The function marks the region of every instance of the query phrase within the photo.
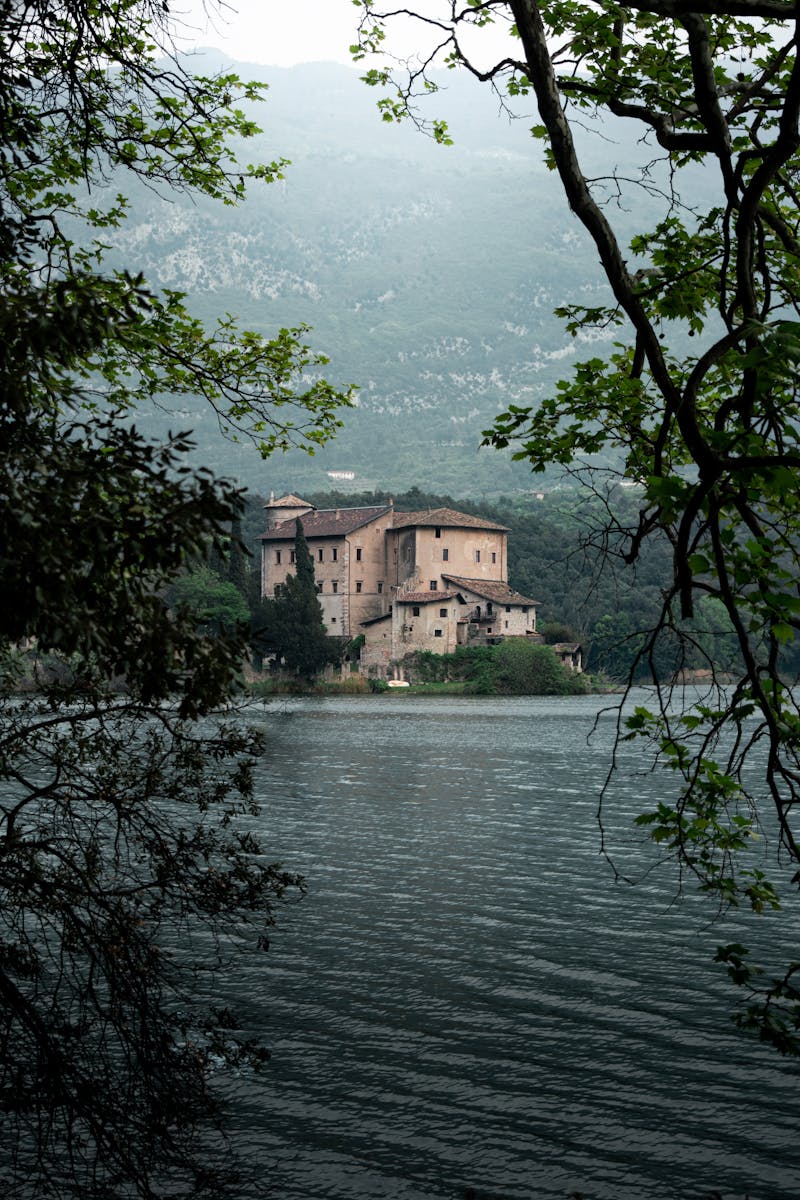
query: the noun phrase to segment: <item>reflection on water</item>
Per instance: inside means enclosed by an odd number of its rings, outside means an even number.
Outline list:
[[[267,706],[260,716],[269,738],[259,780],[267,841],[276,858],[307,875],[310,896],[284,915],[267,958],[254,959],[236,984],[255,1025],[265,1026],[274,1058],[262,1091],[243,1083],[237,1098],[239,1131],[265,1191],[283,1200],[461,1197],[467,1192],[509,1200],[547,1200],[580,1190],[588,1200],[681,1200],[715,1190],[759,1200],[794,1200],[798,1194],[797,1068],[733,1031],[728,1016],[735,997],[709,960],[716,944],[750,934],[737,925],[708,929],[709,909],[692,899],[673,907],[674,876],[650,868],[654,853],[630,822],[666,782],[641,770],[630,745],[607,814],[620,869],[638,885],[619,884],[599,851],[595,812],[615,725],[613,713],[602,714],[590,742],[595,714],[609,702],[594,697],[491,700],[366,697],[292,701]],[[760,920],[761,938],[789,937],[795,917]]]

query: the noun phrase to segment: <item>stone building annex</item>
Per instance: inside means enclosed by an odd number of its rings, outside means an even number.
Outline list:
[[[293,570],[296,518],[300,518],[315,568],[315,578],[328,634],[352,639],[363,633],[362,670],[385,675],[396,661],[413,651],[453,652],[458,645],[492,642],[511,636],[540,640],[536,632],[537,601],[521,595],[507,584],[507,527],[488,520],[446,508],[409,512],[396,511],[392,503],[378,506],[319,510],[293,494],[270,500],[265,507],[268,527],[262,537],[262,595],[269,597]]]

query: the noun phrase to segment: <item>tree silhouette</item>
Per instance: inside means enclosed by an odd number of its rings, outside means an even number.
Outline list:
[[[146,0],[35,0],[0,7],[0,814],[0,1181],[14,1200],[120,1200],[248,1195],[226,1152],[217,1079],[228,1063],[258,1069],[267,1053],[240,1030],[213,983],[226,943],[258,955],[281,899],[298,893],[299,881],[271,863],[251,828],[254,811],[253,768],[261,740],[234,720],[228,707],[245,651],[244,633],[230,621],[225,636],[210,636],[189,608],[168,609],[168,590],[180,571],[205,560],[209,543],[223,539],[241,510],[237,487],[184,466],[192,439],[179,431],[159,445],[142,436],[133,420],[136,408],[186,395],[205,397],[224,429],[249,432],[265,454],[278,445],[316,446],[335,430],[340,396],[323,381],[303,382],[304,368],[320,361],[303,343],[300,330],[281,330],[271,339],[239,329],[227,315],[207,329],[190,315],[177,292],[154,293],[136,271],[110,270],[102,258],[125,214],[124,180],[132,175],[158,191],[187,190],[232,203],[244,193],[246,178],[266,182],[281,175],[279,162],[247,169],[236,162],[227,144],[257,131],[240,106],[261,92],[230,74],[197,78],[180,64],[171,45],[168,6]]]
[[[338,657],[338,643],[327,637],[322,610],[317,594],[314,565],[303,530],[302,522],[298,517],[294,544],[295,574],[287,576],[285,582],[276,586],[274,599],[269,606],[268,615],[269,642],[289,671],[306,680],[313,678],[326,665]]]

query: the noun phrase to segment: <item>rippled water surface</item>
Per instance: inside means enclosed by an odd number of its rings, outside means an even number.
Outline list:
[[[258,782],[270,850],[288,866],[307,875],[309,897],[283,914],[269,954],[249,966],[242,994],[255,1019],[265,1023],[273,1058],[264,1092],[243,1086],[238,1101],[241,1132],[266,1191],[282,1200],[459,1197],[547,1200],[580,1191],[587,1200],[684,1200],[713,1190],[757,1200],[795,1200],[800,1194],[799,1069],[732,1030],[729,1015],[736,997],[711,959],[716,944],[753,933],[729,922],[711,929],[705,901],[671,905],[675,881],[668,871],[647,871],[655,856],[630,823],[668,781],[638,771],[635,746],[626,747],[623,776],[608,801],[607,823],[620,868],[637,886],[618,882],[600,850],[595,813],[613,734],[614,716],[601,714],[593,740],[586,742],[603,701],[595,697],[434,700],[402,696],[276,702],[255,715],[269,736]],[[758,936],[792,956],[797,913],[761,920]]]

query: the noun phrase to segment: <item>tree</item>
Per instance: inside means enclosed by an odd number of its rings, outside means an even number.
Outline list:
[[[172,590],[174,603],[189,609],[209,632],[224,633],[232,631],[239,625],[249,623],[249,611],[245,598],[233,583],[224,581],[208,567],[203,566],[181,576],[176,581]]]
[[[548,646],[533,644],[520,639],[506,639],[496,649],[497,690],[502,694],[561,695],[584,691],[582,678],[572,674],[558,659],[554,651]]]
[[[724,906],[742,903],[757,912],[780,906],[778,879],[796,889],[800,859],[796,812],[800,794],[800,707],[781,670],[800,630],[800,523],[797,366],[800,359],[797,189],[800,83],[795,7],[781,0],[631,0],[468,0],[463,7],[443,2],[401,10],[419,20],[420,52],[403,76],[382,64],[367,71],[367,83],[394,88],[378,101],[385,121],[411,116],[445,143],[450,135],[444,123],[420,114],[421,97],[438,87],[429,70],[438,63],[467,70],[494,90],[507,110],[530,96],[540,115],[532,134],[543,141],[548,165],[559,174],[567,203],[594,243],[608,284],[608,299],[590,307],[571,305],[560,310],[572,335],[592,338],[609,329],[616,339],[612,354],[583,362],[539,407],[513,406],[486,432],[487,443],[514,450],[537,471],[555,463],[572,470],[593,458],[642,485],[636,519],[606,528],[602,548],[633,567],[653,540],[667,538],[672,550],[672,572],[655,620],[643,638],[631,671],[657,658],[666,637],[694,655],[699,645],[691,626],[701,597],[719,602],[734,635],[743,673],[731,690],[718,687],[689,712],[660,691],[658,703],[621,722],[620,737],[641,739],[675,782],[671,797],[639,820],[686,875]],[[800,966],[792,963],[771,982],[760,982],[741,945],[718,950],[733,980],[751,993],[739,1020],[783,1052],[800,1052]],[[588,179],[581,163],[580,142],[585,126],[608,142],[618,135],[643,147],[638,166],[611,167],[605,179]],[[382,51],[392,12],[362,0],[356,58]],[[661,211],[626,247],[613,218],[635,200],[635,191]],[[507,52],[487,64],[478,30],[489,25],[508,29]],[[774,831],[766,861],[754,861],[753,837]]]
[[[208,331],[191,317],[177,293],[153,294],[136,274],[105,270],[102,247],[124,217],[123,179],[132,174],[156,189],[194,189],[231,204],[243,194],[245,182],[278,178],[282,164],[240,167],[226,146],[256,131],[237,104],[259,93],[233,76],[193,77],[170,51],[167,6],[145,0],[37,0],[0,6],[0,902],[0,1179],[13,1197],[180,1197],[248,1194],[214,1130],[221,1115],[210,1069],[213,1062],[262,1064],[264,1049],[244,1035],[210,983],[225,940],[262,950],[278,903],[301,890],[301,882],[267,860],[249,825],[254,809],[252,773],[259,737],[212,714],[230,698],[246,643],[238,630],[211,637],[187,608],[169,612],[165,593],[181,569],[206,558],[210,541],[224,543],[242,501],[235,486],[181,465],[191,444],[185,432],[154,445],[134,427],[137,406],[187,394],[205,396],[228,431],[249,430],[264,451],[298,442],[310,450],[335,431],[346,395],[303,374],[321,360],[304,345],[302,330],[282,330],[271,340],[238,329],[228,316]]]
[[[594,627],[588,662],[591,670],[600,670],[615,679],[629,679],[633,665],[640,657],[642,641],[642,634],[632,627],[630,618],[626,612],[616,612],[612,614],[606,613],[598,619]]]
[[[243,597],[247,597],[248,583],[247,552],[242,540],[242,523],[241,518],[238,514],[232,526],[227,575],[228,582],[234,586]]]
[[[313,678],[326,665],[335,659],[339,641],[328,638],[316,589],[314,564],[306,541],[301,520],[297,518],[294,547],[295,573],[288,575],[284,583],[276,586],[274,599],[268,606],[267,626],[269,643],[279,659],[283,661],[288,670],[304,679]]]

